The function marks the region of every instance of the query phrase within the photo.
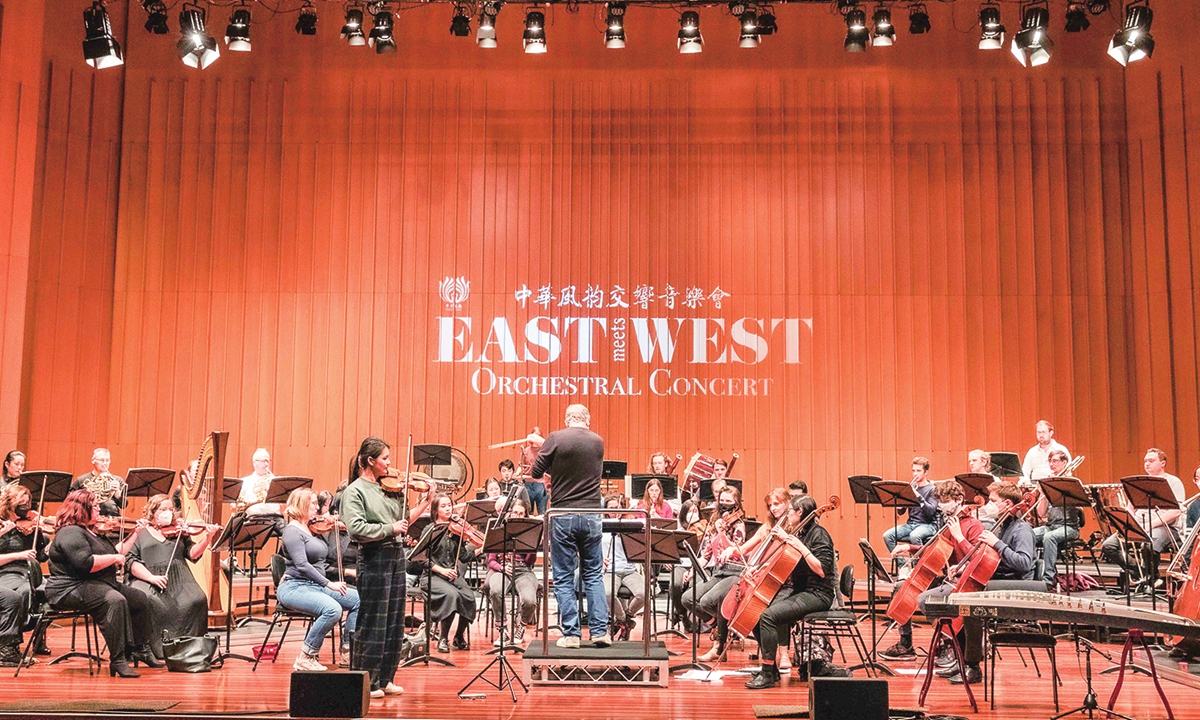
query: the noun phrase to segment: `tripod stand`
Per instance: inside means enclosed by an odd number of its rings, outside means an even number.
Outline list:
[[[502,516],[486,533],[483,550],[487,552],[501,552],[501,559],[511,559],[515,568],[515,553],[536,553],[541,544],[543,522],[539,519],[513,518],[505,520]],[[513,686],[514,680],[527,694],[529,690],[507,657],[506,652],[510,647],[505,640],[512,635],[508,625],[509,613],[501,612],[501,640],[498,654],[457,693],[463,699],[467,690],[477,681],[482,681],[498,690],[508,689],[513,702],[517,700]],[[501,570],[501,598],[507,599],[509,591],[509,575]],[[494,681],[486,675],[496,666],[499,678]],[[505,507],[511,506],[511,499]]]
[[[226,660],[241,660],[254,663],[255,659],[249,656],[232,653],[231,648],[231,640],[234,623],[235,608],[233,593],[233,561],[236,546],[249,540],[250,544],[254,544],[253,534],[257,529],[246,529],[246,517],[243,512],[232,516],[222,533],[214,542],[214,546],[225,545],[224,551],[228,553],[230,565],[229,581],[227,585],[227,606],[225,636],[225,646],[223,651],[219,651],[214,663],[222,663]],[[253,591],[253,584],[251,583],[251,595]]]
[[[418,664],[423,664],[428,666],[430,662],[450,667],[456,666],[453,662],[439,657],[433,656],[430,651],[433,634],[433,623],[429,616],[429,608],[432,601],[432,548],[440,542],[448,531],[449,526],[430,523],[426,531],[413,549],[408,559],[409,564],[423,564],[427,558],[430,564],[430,569],[426,576],[426,595],[424,617],[426,632],[426,640],[422,653],[403,662],[399,667],[407,667]]]
[[[1078,713],[1082,714],[1086,711],[1089,718],[1093,718],[1096,711],[1125,720],[1133,720],[1133,718],[1108,709],[1103,709],[1099,707],[1095,691],[1092,684],[1092,673],[1091,654],[1093,650],[1110,660],[1111,656],[1096,648],[1092,642],[1073,632],[1077,654],[1081,644],[1085,651],[1085,678],[1087,685],[1086,695],[1081,706],[1055,716],[1050,720],[1059,720],[1064,717]]]

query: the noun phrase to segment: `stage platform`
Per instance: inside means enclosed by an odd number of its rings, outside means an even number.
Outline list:
[[[619,642],[605,648],[584,645],[577,649],[559,648],[552,640],[544,654],[541,641],[535,641],[527,647],[522,660],[523,678],[528,685],[586,685],[605,684],[668,687],[670,655],[663,641],[651,641],[648,652],[643,642]]]

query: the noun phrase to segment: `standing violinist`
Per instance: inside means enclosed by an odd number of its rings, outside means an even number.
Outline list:
[[[148,499],[143,514],[149,524],[137,536],[126,558],[129,573],[125,578],[129,585],[145,594],[149,602],[151,632],[148,641],[155,658],[163,659],[163,638],[197,637],[205,634],[207,627],[208,600],[188,566],[189,562],[197,562],[221,527],[216,525],[199,526],[195,536],[182,532],[179,523],[180,518],[169,497],[163,494],[157,494]]]
[[[429,628],[433,628],[435,623],[441,623],[437,648],[440,653],[449,653],[449,631],[456,614],[460,617],[452,647],[459,650],[470,650],[465,632],[476,615],[476,594],[462,575],[461,564],[471,561],[481,549],[463,537],[467,527],[461,519],[454,517],[453,501],[447,494],[438,494],[433,501],[433,521],[425,531],[426,536],[437,529],[451,528],[430,548],[427,569],[433,575],[422,583],[422,587],[429,587],[431,592],[428,603]]]
[[[831,608],[835,597],[836,561],[833,543],[829,534],[813,516],[817,510],[817,504],[810,496],[791,497],[786,521],[774,525],[769,534],[771,540],[788,544],[800,557],[789,577],[782,585],[769,605],[760,616],[756,631],[760,645],[761,668],[744,686],[753,690],[768,688],[779,684],[781,677],[776,661],[779,645],[788,645],[792,625],[810,613],[826,611]]]
[[[739,577],[744,565],[736,561],[721,562],[719,557],[724,549],[738,546],[745,542],[744,510],[740,493],[736,487],[726,487],[719,495],[701,543],[699,558],[710,566],[709,581],[699,584],[693,591],[690,587],[683,592],[682,601],[687,610],[698,620],[716,620],[717,636],[714,646],[699,659],[704,662],[715,661],[725,653],[728,636],[728,621],[720,611],[722,602]]]
[[[958,517],[964,504],[964,492],[961,485],[954,479],[935,484],[934,495],[938,504],[939,523],[950,536],[953,547],[948,562],[952,566],[960,562],[975,545],[984,531],[982,524],[973,516]],[[879,652],[879,656],[890,661],[911,660],[917,658],[912,642],[912,625],[910,620],[899,626],[899,642]],[[924,611],[926,600],[934,590],[928,589],[918,597],[918,606]],[[901,586],[898,582],[892,593],[899,593]],[[944,568],[934,569],[940,573]]]
[[[0,667],[16,667],[22,656],[20,649],[24,629],[30,613],[34,588],[41,583],[40,562],[46,559],[45,548],[48,543],[45,533],[38,532],[37,551],[34,550],[34,525],[28,521],[37,517],[31,508],[31,498],[29,490],[13,482],[0,490]],[[42,635],[36,654],[50,655]]]

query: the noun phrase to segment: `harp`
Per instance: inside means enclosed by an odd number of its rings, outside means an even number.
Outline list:
[[[224,525],[221,483],[224,477],[224,458],[229,436],[229,432],[215,431],[205,438],[200,451],[196,473],[190,480],[185,473],[181,479],[183,487],[182,500],[182,513],[185,520],[202,522],[208,524]],[[190,569],[207,597],[210,617],[224,618],[227,613],[228,577],[221,571],[219,553],[209,546],[198,561],[189,565]]]

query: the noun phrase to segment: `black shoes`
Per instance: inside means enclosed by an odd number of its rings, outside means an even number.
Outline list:
[[[119,660],[113,660],[110,664],[110,677],[133,678],[141,677],[138,673],[131,669],[124,658]]]
[[[812,677],[819,677],[844,678],[853,676],[852,671],[832,663],[821,660],[814,660],[812,663]],[[799,662],[796,666],[796,673],[799,680],[808,681],[808,664]]]
[[[746,689],[754,690],[765,689],[779,685],[781,678],[778,668],[774,665],[763,665],[760,671],[755,674],[745,685]]]
[[[464,636],[459,636],[454,639],[453,644],[454,649],[459,650],[466,651],[470,651],[470,646],[469,642]]]
[[[140,648],[131,652],[127,652],[127,656],[135,663],[141,663],[150,668],[160,668],[165,666],[165,663],[155,657],[149,645],[145,645]]]
[[[956,673],[948,677],[950,683],[956,685],[965,683],[971,685],[980,683],[982,680],[982,674],[980,669],[968,665],[964,673]]]

